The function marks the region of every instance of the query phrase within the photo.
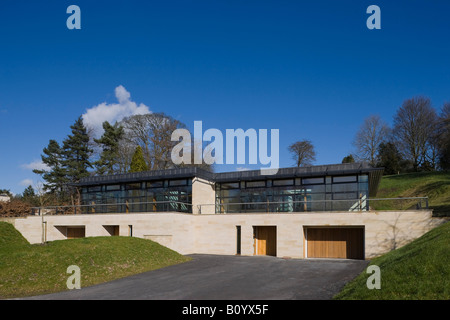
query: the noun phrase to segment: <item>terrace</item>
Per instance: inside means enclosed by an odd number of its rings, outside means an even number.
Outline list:
[[[260,170],[219,173],[213,173],[197,168],[188,168],[150,171],[117,175],[88,177],[76,185],[81,191],[81,206],[56,206],[41,208],[33,208],[32,214],[82,214],[174,212],[200,214],[261,213],[289,213],[349,211],[356,212],[375,210],[428,209],[428,199],[423,197],[381,199],[376,197],[379,182],[383,172],[383,168],[374,168],[365,163],[353,163],[293,168],[282,168],[274,175],[263,175]]]

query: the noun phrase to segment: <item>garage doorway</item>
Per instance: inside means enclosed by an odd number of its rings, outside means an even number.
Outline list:
[[[68,239],[84,238],[85,236],[85,227],[67,227],[66,234]]]
[[[364,259],[364,227],[305,227],[304,231],[305,239],[305,257],[310,258],[327,258],[350,259]]]
[[[276,226],[253,226],[254,236],[254,255],[263,255],[276,256],[277,239],[276,238]]]

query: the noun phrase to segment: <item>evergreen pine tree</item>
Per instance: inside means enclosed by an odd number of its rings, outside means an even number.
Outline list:
[[[22,199],[29,204],[35,206],[39,205],[38,197],[37,196],[32,186],[30,185],[23,191],[22,195]]]
[[[94,142],[101,146],[102,150],[100,157],[94,164],[95,165],[97,174],[101,175],[108,174],[112,174],[116,173],[116,167],[118,160],[119,142],[123,136],[124,132],[123,127],[118,125],[117,124],[113,126],[106,120],[103,124],[104,133],[100,139],[94,139]]]
[[[36,169],[32,171],[35,173],[41,175],[46,182],[42,185],[44,190],[54,194],[59,198],[63,197],[64,193],[64,185],[68,182],[67,178],[67,174],[66,170],[63,165],[64,158],[62,149],[58,143],[58,142],[54,140],[50,140],[48,146],[43,149],[43,155],[41,155],[42,163],[46,165],[49,169],[42,169],[40,170]]]
[[[36,196],[36,195],[32,186],[30,185],[23,191],[22,196],[24,199],[27,198],[32,198]]]
[[[343,158],[342,163],[353,163],[355,162],[354,158],[352,154],[349,154],[349,155]]]
[[[384,167],[384,175],[398,174],[402,169],[401,165],[402,161],[402,157],[395,144],[391,142],[380,143],[378,150],[379,160],[377,164],[378,167]]]
[[[89,159],[93,151],[89,146],[89,136],[85,127],[81,115],[71,127],[73,133],[67,137],[63,142],[64,161],[63,163],[66,168],[69,182],[74,183],[79,182],[81,178],[86,177],[90,175],[88,169],[93,167]]]
[[[142,149],[139,145],[137,147],[133,155],[131,163],[129,172],[134,172],[147,171],[148,167],[145,161]]]
[[[87,168],[92,168],[93,166],[90,160],[90,157],[93,151],[89,146],[89,136],[83,122],[81,115],[70,128],[72,129],[72,134],[67,137],[63,142],[63,149],[64,159],[63,164],[67,173],[67,178],[69,185],[79,182],[81,178],[88,177],[90,174]],[[72,205],[80,204],[81,196],[79,188],[75,187],[71,192]],[[76,199],[74,199],[74,190],[76,193]]]

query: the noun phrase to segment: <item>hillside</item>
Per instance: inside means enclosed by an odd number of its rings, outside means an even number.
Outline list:
[[[429,207],[433,209],[435,216],[450,216],[450,172],[420,172],[418,173],[411,173],[387,176],[382,177],[379,188],[376,198],[418,197],[429,197]],[[402,209],[406,209],[404,205],[414,206],[416,202],[404,201],[394,203],[394,202],[382,201],[384,202],[371,203],[375,209],[394,209],[399,205],[403,205]]]
[[[152,241],[138,238],[124,237],[94,237],[55,241],[42,245],[30,245],[10,223],[0,222],[0,299],[36,295],[67,290],[66,283],[68,277],[67,268],[71,265],[77,265],[81,271],[81,286],[83,287],[163,267],[188,261],[190,259]]]
[[[370,265],[375,265],[380,268],[381,278],[381,288],[369,290],[366,283],[371,274],[363,272],[356,278],[345,286],[341,292],[333,298],[338,299],[355,299],[359,300],[374,299],[389,300],[393,299],[434,300],[450,300],[450,221],[434,229],[412,242],[398,249],[371,260]]]
[[[418,239],[400,248],[372,260],[369,265],[375,265],[380,267],[381,277],[381,290],[368,290],[366,282],[370,275],[364,271],[355,279],[346,285],[342,291],[334,299],[355,299],[359,300],[372,299],[390,300],[395,299],[431,299],[450,300],[450,221],[430,231]],[[376,198],[419,197],[429,197],[429,207],[433,209],[434,216],[443,217],[450,217],[450,172],[423,172],[386,176],[382,178]],[[375,204],[375,201],[370,204],[376,209],[396,209],[401,205],[403,209],[415,206],[416,201],[382,201]]]

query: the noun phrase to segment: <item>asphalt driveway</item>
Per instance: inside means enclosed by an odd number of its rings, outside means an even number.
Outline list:
[[[312,259],[284,259],[266,256],[240,256],[198,255],[190,255],[194,259],[188,262],[81,289],[28,298],[33,299],[49,300],[54,299],[60,300],[73,299],[88,300],[92,299],[121,300],[156,300],[160,299],[169,300],[278,300],[331,299],[349,281],[362,272],[367,265],[369,261],[352,260]]]

